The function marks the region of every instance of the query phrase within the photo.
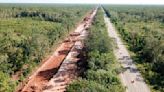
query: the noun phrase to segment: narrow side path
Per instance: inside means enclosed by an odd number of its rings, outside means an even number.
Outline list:
[[[120,38],[115,29],[110,21],[110,18],[107,17],[105,13],[104,15],[104,19],[107,27],[108,32],[110,37],[113,38],[117,46],[118,47],[114,49],[114,53],[116,57],[121,64],[123,68],[123,72],[119,74],[120,77],[122,82],[126,89],[126,92],[150,92],[150,90],[144,81],[144,80],[141,75],[137,69],[137,68],[133,62],[133,61],[130,56],[128,52],[128,51],[123,43]]]

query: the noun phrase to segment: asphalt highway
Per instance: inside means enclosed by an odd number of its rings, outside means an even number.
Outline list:
[[[113,38],[117,46],[117,48],[115,48],[114,53],[116,57],[122,66],[123,67],[123,71],[121,72],[119,76],[120,76],[122,83],[125,87],[126,88],[126,92],[150,92],[150,90],[147,85],[144,81],[143,77],[142,77],[130,56],[126,47],[121,40],[121,39],[116,30],[112,24],[110,20],[110,18],[108,18],[104,13],[104,18],[108,31],[110,37]]]

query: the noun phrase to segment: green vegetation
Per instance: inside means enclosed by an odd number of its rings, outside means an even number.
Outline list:
[[[5,5],[3,4],[0,8],[0,92],[11,92],[14,90],[15,86],[25,78],[40,62],[49,52],[50,54],[50,48],[59,42],[59,39],[61,39],[67,35],[69,31],[75,27],[76,23],[78,23],[91,8],[90,6],[84,6],[62,5],[39,5],[31,6],[27,4],[21,5]],[[15,76],[14,75],[17,77],[16,79],[11,76]]]
[[[152,87],[153,91],[158,92],[164,92],[164,30],[163,32],[164,26],[164,7],[162,6],[105,6],[106,9],[109,13],[112,21],[115,25],[122,37],[127,43],[129,47],[130,50],[135,53],[134,59],[137,63],[138,67],[145,78],[147,83],[149,83]]]
[[[85,42],[86,48],[87,66],[87,71],[84,73],[83,78],[76,80],[71,84],[69,86],[67,89],[68,92],[124,92],[124,88],[122,86],[118,77],[117,70],[120,68],[118,63],[117,63],[113,54],[113,46],[112,41],[108,36],[107,29],[105,25],[103,17],[103,13],[101,9],[99,9],[92,26],[91,27],[88,31],[89,31],[89,35]]]

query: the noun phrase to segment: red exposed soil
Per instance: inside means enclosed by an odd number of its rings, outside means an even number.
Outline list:
[[[33,76],[29,77],[29,81],[28,82],[24,87],[22,90],[18,90],[21,92],[40,92],[45,85],[45,83],[47,83],[53,76],[57,71],[60,65],[64,59],[67,55],[69,51],[73,45],[73,43],[67,42],[66,43],[62,43],[62,45],[56,50],[59,52],[60,52],[58,56],[56,53],[47,60],[38,70]]]

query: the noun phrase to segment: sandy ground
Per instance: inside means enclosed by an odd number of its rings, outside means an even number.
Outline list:
[[[39,67],[37,71],[29,77],[27,83],[22,87],[24,88],[19,89],[18,92],[42,92],[46,89],[47,91],[45,92],[64,92],[66,86],[75,75],[76,65],[75,63],[71,63],[77,61],[78,59],[72,57],[72,55],[76,55],[76,51],[69,52],[75,47],[75,44],[78,44],[82,46],[82,44],[74,40],[79,37],[77,36],[70,36],[66,38],[71,40],[69,41],[64,41],[59,46],[50,57],[41,67]],[[78,32],[82,35],[79,36],[81,36],[85,35],[83,31],[85,29],[89,26],[91,25],[92,19],[95,15],[97,11],[93,11],[87,16],[85,17],[89,18],[89,20],[81,22],[77,28],[76,28],[74,32]],[[53,89],[52,88],[53,84],[54,85],[60,85]],[[48,91],[47,89],[51,89],[53,90]],[[54,82],[56,83],[58,84],[54,84]],[[72,60],[69,59],[71,58]],[[61,68],[60,66],[61,64]],[[70,62],[71,61],[73,62]],[[70,70],[72,71],[69,71]],[[71,75],[72,74],[74,75]]]
[[[137,68],[133,62],[133,61],[130,56],[127,49],[121,40],[115,29],[110,21],[110,19],[104,15],[104,19],[107,26],[108,32],[110,37],[114,39],[115,39],[117,47],[119,47],[114,50],[114,53],[116,57],[121,64],[123,66],[124,70],[120,75],[120,77],[124,86],[126,87],[126,92],[150,92],[150,90],[144,81],[141,75],[137,69]]]

